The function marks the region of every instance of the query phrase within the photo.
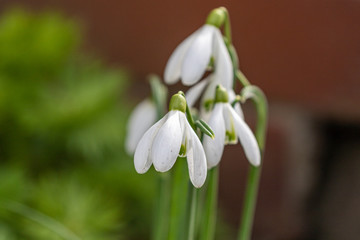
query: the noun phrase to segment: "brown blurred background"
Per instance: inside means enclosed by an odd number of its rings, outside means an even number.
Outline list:
[[[149,73],[162,74],[167,60],[174,48],[187,36],[203,24],[208,12],[213,8],[223,5],[229,9],[233,31],[233,40],[239,56],[242,70],[253,84],[260,86],[268,96],[270,112],[269,130],[255,226],[254,239],[360,239],[360,106],[360,0],[246,1],[133,1],[35,0],[27,1],[1,0],[0,9],[17,4],[34,10],[53,9],[58,10],[73,18],[81,21],[85,30],[87,47],[103,56],[109,64],[124,66],[131,70],[133,76],[132,93],[137,101],[149,93],[145,76]],[[220,202],[224,218],[237,227],[241,198],[238,193],[244,190],[247,163],[239,146],[231,146],[226,149],[221,171]],[[245,109],[249,123],[255,123],[251,104],[246,104]],[[232,158],[236,154],[242,156],[237,159]]]

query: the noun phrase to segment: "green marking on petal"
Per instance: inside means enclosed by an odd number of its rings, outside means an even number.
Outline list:
[[[231,123],[231,131],[226,130],[225,144],[236,144],[237,142],[237,136],[235,132],[235,129],[233,123]]]
[[[180,157],[186,157],[186,143],[185,145],[183,144],[182,144],[180,149],[179,156]]]

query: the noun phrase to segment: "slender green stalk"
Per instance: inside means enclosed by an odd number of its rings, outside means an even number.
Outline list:
[[[200,240],[212,240],[215,238],[215,234],[217,214],[217,206],[218,184],[218,179],[219,171],[218,167],[215,167],[208,171],[208,182],[206,194],[205,211],[202,218],[203,218],[201,230],[200,235]]]
[[[252,86],[246,77],[238,68],[238,58],[235,49],[232,44],[231,27],[229,15],[226,9],[226,17],[224,25],[224,31],[226,39],[226,44],[233,63],[235,79],[238,79],[244,87],[241,94],[242,99],[252,98],[255,104],[258,117],[255,134],[262,156],[264,150],[266,129],[267,125],[267,103],[266,98],[262,91],[258,87]],[[261,167],[250,166],[247,182],[245,197],[239,230],[238,240],[250,240],[256,205],[256,202],[259,184],[261,172]]]
[[[238,240],[249,240],[251,236],[256,204],[261,172],[261,167],[250,166],[248,176],[244,202],[243,204],[243,208],[240,227],[239,226]],[[262,157],[263,157],[265,142],[267,123],[267,103],[266,98],[262,91],[256,86],[250,85],[242,89],[241,95],[246,99],[250,98],[254,101],[257,113],[257,125],[255,133],[255,136],[258,142]]]
[[[226,8],[224,7],[222,7],[222,9],[225,13],[224,31],[225,36],[227,39],[229,45],[233,44],[232,43],[231,25],[229,14]]]
[[[159,193],[158,195],[159,197],[156,202],[154,218],[153,231],[152,239],[155,240],[167,240],[168,229],[169,219],[169,213],[170,191],[170,174],[168,173],[163,173],[158,175],[159,177],[158,182],[159,180]]]
[[[174,167],[173,182],[171,202],[170,215],[170,219],[169,235],[168,240],[181,240],[186,239],[186,234],[188,214],[187,210],[189,206],[188,202],[189,182],[185,176],[187,175],[187,171],[186,158],[178,158]]]
[[[239,70],[237,70],[236,73],[236,77],[244,87],[247,86],[251,85],[250,84],[248,80],[244,74]]]
[[[186,114],[188,121],[190,125],[194,130],[195,132],[196,130],[196,126],[194,121],[189,107],[187,103],[186,104]]]
[[[198,193],[198,189],[192,186],[191,206],[190,213],[189,225],[188,232],[188,240],[195,240],[196,232],[196,227],[195,229],[196,223],[197,204]]]

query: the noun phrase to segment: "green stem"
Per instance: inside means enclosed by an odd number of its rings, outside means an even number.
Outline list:
[[[188,200],[189,184],[188,179],[183,176],[187,176],[187,171],[186,158],[181,158],[179,157],[176,162],[174,168],[172,194],[171,201],[170,216],[170,220],[169,235],[168,240],[181,240],[186,238],[187,219],[188,215],[187,216],[188,210],[187,212],[188,206]]]
[[[193,185],[192,187],[191,205],[190,214],[189,224],[188,233],[188,240],[194,240],[195,238],[196,233],[195,229],[196,221],[197,203],[198,193],[198,189],[196,189]]]
[[[229,14],[226,8],[224,7],[222,7],[222,8],[225,13],[224,31],[225,36],[227,39],[229,45],[233,44],[232,43],[231,25]]]
[[[186,114],[188,121],[190,125],[193,129],[195,132],[196,130],[196,126],[194,121],[189,107],[187,103],[186,104]]]
[[[236,77],[244,87],[247,86],[251,85],[250,84],[250,83],[244,74],[239,70],[237,70],[236,73]]]
[[[158,193],[159,198],[157,199],[154,217],[153,232],[152,239],[157,240],[167,240],[168,223],[169,213],[170,191],[170,178],[169,173],[158,174],[159,178],[159,195]]]
[[[251,237],[257,198],[261,172],[261,166],[259,167],[250,166],[248,176],[244,202],[243,204],[243,208],[240,227],[239,226],[238,240],[249,240]],[[250,86],[244,87],[241,93],[245,100],[251,98],[254,102],[256,108],[257,114],[257,124],[255,134],[261,153],[263,161],[263,156],[265,144],[266,131],[267,125],[267,103],[266,98],[264,94],[259,88],[255,86],[249,85]]]
[[[200,236],[200,240],[213,240],[215,237],[217,209],[218,184],[218,179],[219,171],[218,167],[216,167],[209,170],[208,175],[208,183],[206,195],[205,209],[205,213],[203,216],[202,227]]]

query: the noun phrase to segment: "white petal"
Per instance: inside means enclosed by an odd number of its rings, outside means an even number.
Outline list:
[[[234,109],[239,116],[243,119],[244,119],[244,117],[243,112],[241,108],[240,103],[236,103],[234,107]],[[233,89],[230,89],[229,91],[228,89],[229,103],[232,103],[235,99],[236,95]]]
[[[212,74],[208,76],[208,78],[210,81],[210,82],[204,93],[201,101],[204,103],[209,100],[213,100],[215,98],[216,88],[216,86],[220,83],[214,80],[214,74]]]
[[[151,150],[154,138],[167,119],[168,115],[166,115],[156,123],[149,129],[147,130],[140,140],[136,148],[134,156],[134,162],[135,168],[138,173],[143,173],[147,172],[150,167],[152,163],[151,157]]]
[[[208,63],[209,63],[212,52],[213,35],[215,27],[208,25],[204,25],[201,30],[196,36],[184,57],[181,72],[182,83],[185,85],[192,85],[199,81],[202,76],[206,70]]]
[[[163,125],[154,139],[151,153],[151,157],[153,161],[154,166],[157,171],[162,172],[168,171],[174,164],[178,156],[180,151],[183,134],[183,130],[181,127],[179,117],[180,111],[174,110],[168,113],[169,115],[166,121]]]
[[[198,137],[191,127],[186,119],[185,114],[182,121],[185,121],[185,129],[187,136],[187,159],[190,179],[192,183],[196,188],[200,188],[204,183],[206,179],[207,171],[207,165],[205,153],[202,145]]]
[[[214,47],[215,69],[215,77],[217,81],[220,81],[223,86],[227,89],[232,89],[233,85],[233,68],[230,56],[228,51],[226,47],[221,33],[219,29],[216,28],[214,32],[214,43],[213,47]]]
[[[164,79],[165,83],[169,84],[173,84],[177,82],[180,78],[181,74],[181,68],[184,57],[194,39],[196,35],[200,32],[201,28],[199,29],[193,33],[182,42],[178,45],[170,57],[166,65],[164,73]]]
[[[190,108],[194,105],[209,82],[209,77],[206,78],[197,84],[192,87],[186,92],[185,96],[187,103]]]
[[[156,122],[157,114],[156,110],[156,106],[149,99],[145,99],[145,100],[138,104],[131,114],[128,123],[127,129],[127,133],[125,147],[128,154],[133,154],[136,148],[136,147],[144,133]]]
[[[204,135],[203,144],[206,156],[208,169],[209,169],[217,165],[220,161],[223,153],[225,140],[225,124],[223,114],[223,104],[218,102],[215,106],[212,112],[210,119],[208,123],[214,132],[215,138],[213,139],[206,135]]]
[[[234,124],[237,135],[243,147],[246,156],[251,164],[255,166],[259,166],[261,157],[260,156],[260,151],[255,137],[253,133],[249,127],[244,121],[235,111],[230,105],[231,104],[228,104],[224,107],[228,110],[228,114],[231,114],[234,120]]]

